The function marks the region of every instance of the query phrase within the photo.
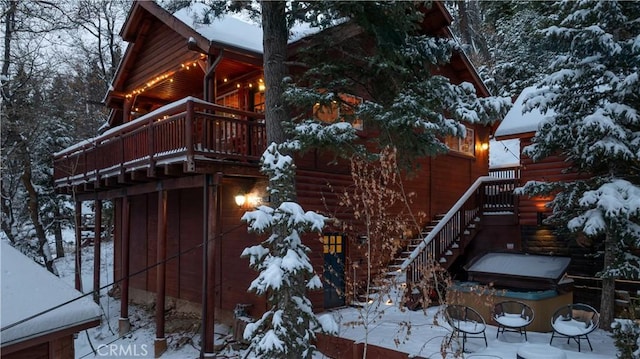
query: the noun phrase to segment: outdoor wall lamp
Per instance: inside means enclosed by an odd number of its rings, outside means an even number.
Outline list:
[[[234,200],[237,206],[241,208],[246,207],[257,207],[261,202],[261,200],[257,195],[249,193],[244,193],[242,192],[234,196]]]
[[[234,198],[235,202],[238,207],[242,207],[247,201],[247,195],[243,193],[238,193]]]
[[[489,149],[489,143],[487,142],[482,142],[480,147],[481,147],[482,150],[485,151]]]

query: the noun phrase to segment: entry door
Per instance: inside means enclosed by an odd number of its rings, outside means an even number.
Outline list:
[[[345,261],[343,236],[339,234],[325,234],[323,237],[324,269],[324,308],[333,308],[345,305],[345,300],[344,261]]]

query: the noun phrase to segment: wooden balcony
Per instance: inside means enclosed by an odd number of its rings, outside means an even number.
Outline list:
[[[266,132],[263,115],[229,108],[209,103],[192,97],[188,97],[160,108],[150,113],[116,128],[108,130],[103,134],[70,147],[54,155],[54,179],[56,188],[61,191],[80,185],[89,186],[93,189],[125,185],[131,182],[149,181],[154,178],[165,176],[181,176],[198,173],[203,173],[215,163],[257,163],[266,147]]]

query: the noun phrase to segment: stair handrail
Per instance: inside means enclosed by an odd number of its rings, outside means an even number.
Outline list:
[[[453,217],[480,187],[483,183],[496,180],[496,177],[492,176],[481,176],[474,182],[453,206],[449,210],[445,215],[436,225],[433,229],[412,252],[410,256],[404,261],[400,268],[401,271],[405,271],[410,264],[419,256],[421,252],[425,250],[429,244],[443,229],[449,220],[451,220]]]

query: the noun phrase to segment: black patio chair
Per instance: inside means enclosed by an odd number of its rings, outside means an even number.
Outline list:
[[[567,338],[567,345],[573,339],[578,345],[579,353],[581,350],[581,340],[586,340],[592,352],[593,350],[588,335],[598,327],[599,321],[599,314],[596,309],[586,304],[577,303],[564,306],[557,309],[552,317],[551,322],[553,333],[550,341],[550,345],[555,337]]]
[[[492,314],[493,318],[498,325],[498,329],[496,335],[498,339],[498,335],[507,331],[520,333],[520,335],[524,335],[526,341],[528,340],[527,336],[526,327],[534,321],[534,310],[526,304],[518,301],[509,300],[495,304]]]
[[[485,346],[488,346],[485,330],[486,328],[486,324],[482,316],[475,310],[473,308],[461,305],[448,305],[445,310],[446,320],[453,330],[448,342],[449,345],[454,336],[462,334],[462,351],[465,352],[465,345],[467,338],[483,338],[485,342]]]

